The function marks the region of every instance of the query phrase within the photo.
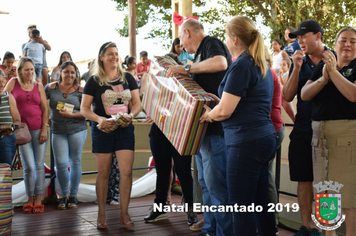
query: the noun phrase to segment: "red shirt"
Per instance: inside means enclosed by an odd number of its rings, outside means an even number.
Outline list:
[[[137,65],[136,70],[137,73],[145,72],[149,70],[151,62],[151,59],[150,61],[149,59],[147,64],[143,66],[142,63],[143,62],[139,62]]]
[[[272,70],[271,70],[273,78],[274,86],[274,90],[272,102],[271,117],[272,122],[275,128],[276,132],[278,132],[281,128],[283,124],[283,120],[281,116],[281,108],[282,100],[281,89],[279,79],[276,73]]]
[[[37,130],[42,128],[42,116],[41,99],[37,82],[36,82],[32,91],[26,91],[22,89],[17,78],[14,86],[12,93],[16,101],[18,110],[20,114],[21,118],[21,122],[25,122],[30,130]]]
[[[10,79],[14,77],[16,77],[11,74],[13,73],[8,73],[10,74],[4,76],[6,76],[6,85]],[[4,73],[6,74],[5,67],[4,65],[0,65],[0,69],[3,70]],[[14,66],[13,65],[12,70],[16,70],[16,66]]]

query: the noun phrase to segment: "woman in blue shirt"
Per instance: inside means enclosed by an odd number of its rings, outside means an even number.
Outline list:
[[[201,118],[201,122],[222,121],[224,129],[227,148],[227,180],[229,199],[229,203],[234,206],[238,205],[238,211],[234,210],[233,214],[233,225],[235,235],[255,235],[257,227],[259,235],[275,235],[275,224],[273,214],[267,212],[269,200],[268,193],[268,162],[274,157],[276,145],[276,134],[270,116],[273,93],[273,80],[271,72],[265,60],[264,49],[264,41],[262,35],[257,30],[252,20],[243,16],[236,16],[226,25],[227,45],[231,54],[237,58],[227,72],[219,87],[219,94],[221,101],[212,110],[205,105],[206,111]],[[252,212],[241,212],[243,208],[254,205],[259,207]]]

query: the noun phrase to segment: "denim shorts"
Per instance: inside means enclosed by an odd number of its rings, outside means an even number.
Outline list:
[[[42,77],[42,64],[37,64],[36,62],[35,67],[36,80],[37,79],[43,78]]]
[[[110,133],[106,133],[101,131],[96,127],[98,123],[94,122],[91,122],[92,140],[92,153],[113,153],[120,150],[130,150],[134,151],[135,140],[134,137],[134,127],[132,123],[126,128],[118,128]]]

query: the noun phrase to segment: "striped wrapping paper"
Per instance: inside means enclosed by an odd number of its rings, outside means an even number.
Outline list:
[[[192,79],[188,77],[178,76],[171,78],[166,78],[166,70],[162,67],[176,63],[169,58],[161,57],[157,57],[152,61],[147,86],[142,101],[142,105],[144,109],[176,149],[180,155],[192,155],[197,154],[201,146],[207,127],[207,123],[199,124],[199,119],[205,110],[202,108],[204,103],[212,108],[214,102],[213,98],[209,97],[205,91]],[[155,74],[153,74],[152,68],[155,68]]]
[[[12,175],[10,165],[6,164],[0,164],[0,235],[11,235],[12,215],[12,201],[11,197],[12,179]]]

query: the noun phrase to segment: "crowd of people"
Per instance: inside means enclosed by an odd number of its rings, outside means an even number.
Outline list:
[[[238,235],[242,236],[259,235],[271,236],[277,234],[278,216],[268,211],[268,203],[277,203],[277,191],[274,184],[273,159],[284,138],[284,128],[281,112],[282,106],[294,123],[288,153],[290,180],[298,183],[297,192],[302,224],[296,236],[322,236],[322,231],[312,222],[313,182],[332,180],[343,184],[341,191],[343,197],[341,206],[346,216],[346,235],[356,235],[355,154],[353,150],[356,138],[356,29],[349,26],[342,29],[336,34],[334,51],[323,45],[324,31],[316,20],[307,20],[300,23],[297,29],[287,28],[285,32],[285,46],[279,38],[272,41],[272,54],[267,50],[263,37],[252,20],[244,16],[235,16],[225,25],[226,44],[214,37],[206,36],[202,23],[194,19],[188,19],[180,26],[178,38],[173,41],[169,55],[178,63],[167,68],[167,76],[181,75],[193,78],[215,101],[214,107],[204,106],[205,111],[200,118],[200,123],[207,122],[208,127],[198,154],[194,155],[198,181],[202,191],[203,204],[207,206],[249,205],[254,204],[262,206],[261,212],[204,212],[204,220],[199,222],[193,208],[193,179],[191,173],[192,156],[181,156],[150,117],[145,118],[151,126],[149,141],[155,164],[157,179],[155,204],[169,205],[173,166],[181,184],[184,202],[188,205],[187,222],[192,231],[202,230],[199,235]],[[19,146],[24,165],[24,179],[28,201],[23,207],[23,213],[44,213],[44,206],[41,201],[44,190],[44,160],[50,128],[51,140],[62,198],[58,204],[57,209],[75,208],[78,204],[77,193],[82,174],[81,157],[84,143],[87,137],[87,119],[91,126],[92,151],[95,155],[98,173],[96,181],[96,190],[98,206],[97,229],[107,229],[105,206],[109,194],[121,208],[119,223],[129,228],[134,226],[129,211],[135,141],[132,119],[141,112],[140,88],[145,73],[149,72],[151,62],[146,51],[140,52],[140,62],[136,64],[136,58],[127,56],[123,62],[120,57],[115,42],[106,42],[100,47],[97,57],[88,64],[89,71],[82,76],[86,82],[84,88],[80,84],[80,74],[68,51],[63,52],[49,79],[45,55],[52,48],[40,35],[34,24],[28,27],[29,41],[23,45],[23,56],[14,67],[15,56],[10,52],[6,52],[0,69],[0,125],[11,123],[27,123],[32,138],[30,142]],[[16,151],[15,138],[13,132],[1,131],[0,146],[0,162],[11,164]],[[169,218],[166,212],[152,209],[144,219],[148,224]],[[291,102],[296,95],[297,99],[296,114]],[[325,235],[336,235],[334,231],[327,231]],[[122,123],[117,123],[119,113]]]

